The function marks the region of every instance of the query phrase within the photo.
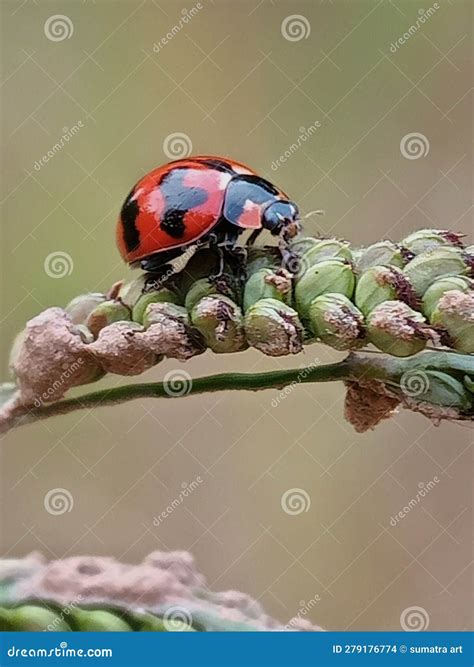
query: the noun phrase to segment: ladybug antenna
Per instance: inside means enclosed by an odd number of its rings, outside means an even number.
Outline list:
[[[317,209],[319,210],[314,210],[307,213],[306,215],[302,216],[302,219],[307,219],[311,217],[316,215],[320,216],[324,216],[326,211],[322,210]]]

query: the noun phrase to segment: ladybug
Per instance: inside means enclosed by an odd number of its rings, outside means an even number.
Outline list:
[[[299,215],[297,206],[291,202],[286,194],[246,166],[229,158],[210,156],[196,156],[171,162],[148,173],[134,186],[123,204],[117,226],[117,244],[123,259],[131,265],[139,265],[147,272],[160,273],[166,263],[177,257],[192,246],[210,245],[218,250],[222,260],[223,250],[233,250],[241,233],[246,230],[253,230],[247,243],[252,244],[263,229],[269,230],[273,235],[280,235],[282,250],[289,238],[295,235],[299,229]]]

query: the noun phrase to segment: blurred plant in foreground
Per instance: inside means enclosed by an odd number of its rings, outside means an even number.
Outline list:
[[[81,556],[49,561],[35,552],[24,559],[0,560],[0,631],[152,631],[165,632],[188,631],[209,631],[322,630],[305,619],[295,617],[285,626],[267,615],[260,603],[244,593],[236,591],[213,592],[208,589],[204,576],[198,572],[192,554],[183,551],[167,552],[156,551],[148,555],[142,563],[136,565],[122,563],[112,558]]]

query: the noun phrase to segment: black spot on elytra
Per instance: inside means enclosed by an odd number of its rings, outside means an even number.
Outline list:
[[[132,199],[135,191],[135,186],[129,194],[124,203],[120,214],[123,230],[124,241],[128,252],[130,252],[138,248],[140,242],[140,238],[138,230],[136,227],[136,221],[139,211],[139,207],[137,201]]]
[[[197,187],[187,187],[183,181],[188,168],[176,168],[165,174],[161,181],[159,186],[165,203],[164,213],[160,222],[160,228],[173,238],[178,239],[182,237],[185,231],[184,217],[187,212],[207,201],[208,195],[205,189]]]
[[[185,231],[184,216],[185,211],[177,209],[167,209],[160,224],[161,229],[174,238],[181,238],[184,234]]]

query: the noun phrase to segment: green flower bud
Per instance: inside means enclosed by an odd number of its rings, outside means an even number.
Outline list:
[[[404,357],[413,355],[419,352],[425,347],[427,339],[433,334],[425,322],[425,318],[402,301],[391,300],[380,304],[368,315],[366,323],[368,337],[370,342],[382,351],[397,357]]]
[[[303,336],[303,328],[296,312],[291,308],[279,300],[271,298],[265,298],[258,301],[248,309],[245,318],[245,328],[248,344],[270,356],[281,356],[298,353],[302,350]]]
[[[91,312],[99,305],[106,301],[106,297],[104,294],[96,293],[91,293],[78,296],[71,300],[65,309],[74,324],[85,324],[86,321]]]
[[[10,622],[14,630],[29,631],[70,631],[71,629],[67,623],[55,612],[43,606],[39,605],[27,604],[10,610]]]
[[[318,241],[309,248],[301,257],[299,263],[299,274],[301,277],[307,269],[322,261],[330,259],[352,260],[352,253],[348,243],[340,241],[336,239],[326,239]]]
[[[320,239],[312,237],[297,236],[290,241],[289,246],[290,251],[300,257],[320,241]]]
[[[366,317],[376,306],[385,301],[398,300],[402,301],[414,308],[417,304],[417,298],[411,285],[401,270],[395,267],[380,266],[376,266],[366,270],[359,278],[356,286],[354,302]]]
[[[448,230],[428,229],[424,229],[415,232],[404,238],[401,242],[402,247],[414,255],[418,255],[427,251],[433,250],[441,246],[452,246],[456,248],[463,248],[463,243],[460,241],[463,235],[457,234]]]
[[[9,632],[17,630],[15,626],[14,619],[14,610],[0,607],[0,632]]]
[[[166,632],[167,630],[162,618],[156,616],[150,613],[143,612],[135,615],[135,620],[137,624],[136,630],[143,632]]]
[[[248,276],[259,270],[264,268],[275,269],[280,267],[281,263],[281,254],[279,248],[274,246],[254,246],[249,247],[247,250],[247,254],[246,271]]]
[[[291,302],[292,281],[291,274],[284,269],[273,270],[264,268],[252,274],[245,284],[243,304],[245,312],[255,303],[261,299],[266,298],[273,298],[288,304]]]
[[[468,389],[471,394],[474,394],[474,379],[469,376],[470,375],[465,375],[463,379],[464,381],[464,386]]]
[[[219,292],[216,285],[207,278],[201,278],[194,283],[186,294],[185,301],[185,307],[188,312],[190,312],[196,304],[204,297],[219,294]]]
[[[215,250],[208,248],[203,248],[196,251],[188,261],[185,270],[180,273],[181,282],[180,283],[180,291],[184,296],[191,288],[197,280],[208,277],[217,273],[219,266],[219,257]]]
[[[171,632],[196,632],[195,628],[183,621],[181,621],[174,619],[170,622],[164,622],[164,631]]]
[[[331,259],[322,261],[308,269],[301,278],[297,281],[295,289],[295,298],[296,308],[299,314],[302,318],[307,319],[310,306],[312,302],[316,297],[329,292],[342,294],[348,298],[351,298],[354,290],[355,280],[354,274],[350,263],[335,259]]]
[[[127,632],[131,630],[130,626],[121,618],[117,615],[111,612],[103,610],[88,610],[76,608],[71,613],[71,620],[80,631],[87,632],[104,632],[108,631],[115,632]]]
[[[96,339],[102,329],[112,323],[120,321],[129,321],[131,317],[130,309],[119,301],[112,300],[108,300],[96,306],[91,312],[87,318],[86,325]]]
[[[184,307],[165,302],[149,304],[144,315],[144,325],[146,329],[146,343],[149,349],[160,357],[165,356],[182,360],[188,359],[205,351],[205,346],[201,335],[191,324],[188,312]]]
[[[440,298],[448,291],[455,290],[467,293],[474,285],[474,281],[465,276],[449,276],[436,280],[426,291],[422,300],[422,309],[425,316],[429,319],[431,319],[432,314],[437,305]]]
[[[320,296],[313,300],[309,310],[309,321],[312,332],[324,343],[338,350],[344,350],[358,348],[364,344],[365,332],[363,314],[348,298],[341,294],[329,293]]]
[[[405,262],[400,248],[392,242],[387,240],[383,240],[360,250],[357,257],[354,257],[356,270],[361,273],[374,266],[395,266],[401,268]]]
[[[437,279],[448,276],[459,275],[467,275],[469,272],[469,268],[460,251],[452,247],[447,246],[445,247],[440,247],[430,251],[424,252],[413,259],[405,266],[404,273],[410,281],[418,296],[422,297],[426,291]]]
[[[194,632],[195,630],[192,626],[176,618],[174,618],[168,622],[159,617],[148,613],[141,614],[138,618],[140,624],[139,631],[166,632],[181,631]]]
[[[145,329],[147,329],[154,324],[162,324],[164,320],[171,318],[179,321],[186,325],[189,324],[189,316],[187,310],[182,306],[167,302],[156,304],[148,304],[143,317],[143,325]]]
[[[191,312],[191,319],[192,323],[204,338],[208,346],[216,353],[227,353],[240,351],[247,347],[243,325],[243,318],[241,310],[232,300],[224,296],[215,296],[203,297],[193,308]]]
[[[364,251],[364,249],[358,248],[352,248],[352,257],[353,267],[357,267],[358,263],[361,259]]]
[[[474,290],[464,293],[458,290],[452,290],[446,292],[439,300],[431,315],[430,321],[436,328],[441,329],[444,335],[442,340],[457,350],[469,354],[474,354]]]
[[[132,320],[139,323],[143,323],[145,312],[150,304],[155,303],[161,303],[165,302],[177,304],[178,302],[178,298],[176,294],[167,288],[162,288],[162,289],[144,294],[138,299],[133,308],[132,313]]]
[[[470,409],[472,405],[472,398],[469,392],[461,381],[457,380],[447,373],[433,370],[428,370],[424,371],[414,371],[412,375],[410,372],[401,378],[400,383],[402,391],[415,400],[440,406],[444,408],[454,408],[462,412]],[[412,391],[410,388],[410,374],[413,384],[417,379],[417,387],[420,391]]]
[[[117,300],[131,309],[145,291],[146,285],[149,279],[149,275],[144,273],[132,281],[123,285],[118,292]]]

